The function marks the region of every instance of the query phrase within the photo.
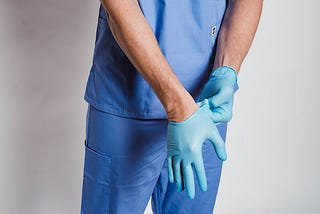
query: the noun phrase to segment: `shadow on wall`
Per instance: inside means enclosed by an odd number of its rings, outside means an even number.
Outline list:
[[[83,148],[86,104],[83,99],[86,80],[91,64],[99,1],[95,2],[82,0],[62,0],[58,1],[40,0],[19,1],[15,0],[6,0],[4,4],[5,32],[5,86],[10,99],[6,101],[8,117],[8,123],[5,159],[6,163],[6,173],[4,181],[6,191],[2,191],[4,201],[2,213],[60,213],[79,213],[80,195],[82,182]]]

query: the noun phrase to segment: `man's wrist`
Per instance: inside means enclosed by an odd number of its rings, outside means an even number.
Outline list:
[[[198,106],[191,95],[185,90],[184,91],[180,91],[172,95],[172,96],[167,103],[165,107],[167,114],[167,118],[169,121],[178,122],[184,121],[186,119],[195,112],[198,108]]]
[[[230,57],[230,54],[221,54],[217,56],[216,57],[214,64],[213,69],[224,66],[228,66],[232,68],[236,71],[237,75],[239,72],[241,63],[238,63],[241,61],[238,59]]]
[[[211,75],[210,74],[210,79],[213,78],[222,77],[226,79],[234,85],[237,84],[237,72],[233,67],[226,65],[225,65],[213,69]]]

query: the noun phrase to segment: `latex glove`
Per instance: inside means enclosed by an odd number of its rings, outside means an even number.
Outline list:
[[[195,194],[195,186],[194,182],[193,167],[197,177],[199,185],[202,191],[207,191],[207,182],[202,154],[202,145],[206,139],[209,139],[213,145],[220,160],[226,160],[226,153],[224,141],[222,139],[218,130],[212,120],[212,113],[209,107],[209,101],[206,99],[201,102],[197,103],[199,107],[189,118],[181,122],[169,122],[168,125],[167,159],[168,169],[168,178],[171,183],[175,181],[178,191],[182,191],[184,187],[189,198],[194,198]]]
[[[200,100],[207,99],[209,100],[211,110],[213,111],[213,120],[216,124],[220,123],[229,122],[232,117],[232,112],[234,96],[234,93],[237,88],[237,76],[236,71],[232,68],[228,66],[220,66],[222,67],[215,68],[212,72],[207,83],[205,85],[200,95]]]

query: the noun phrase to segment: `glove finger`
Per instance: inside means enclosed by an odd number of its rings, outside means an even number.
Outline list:
[[[208,138],[211,142],[215,149],[217,155],[220,160],[225,161],[227,158],[227,156],[224,142],[220,135],[220,134],[218,130],[214,124],[212,130],[210,133]]]
[[[230,87],[224,87],[220,89],[218,93],[210,98],[209,100],[213,105],[213,106],[217,107],[223,104],[224,103],[229,101],[233,99],[233,89]]]
[[[183,166],[183,171],[184,185],[186,190],[187,196],[191,199],[193,199],[195,196],[195,188],[193,172],[192,167],[190,164],[184,167]]]
[[[170,183],[173,183],[174,182],[174,178],[172,164],[172,157],[168,157],[167,160],[168,177]]]
[[[172,161],[173,166],[174,180],[177,188],[177,192],[178,190],[179,192],[183,190],[183,186],[181,172],[181,162],[180,158],[176,157],[178,156],[173,156]]]
[[[229,122],[231,120],[232,116],[232,102],[227,102],[218,107],[215,107],[213,110],[212,119],[214,123],[222,123]]]
[[[202,191],[206,191],[207,189],[207,181],[206,177],[204,164],[203,161],[202,155],[201,153],[201,158],[197,159],[193,164],[197,177],[200,188]]]

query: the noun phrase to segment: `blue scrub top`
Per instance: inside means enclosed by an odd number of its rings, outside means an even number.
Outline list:
[[[168,62],[178,78],[185,88],[194,98],[197,102],[202,88],[208,79],[212,69],[215,49],[215,43],[226,7],[226,0],[203,0],[199,1],[189,0],[180,1],[174,0],[139,0],[140,7],[145,17],[153,31],[157,39],[159,46]],[[166,112],[155,93],[135,68],[118,45],[113,36],[109,28],[104,8],[100,5],[93,61],[86,87],[84,98],[89,104],[102,111],[120,116],[145,119],[166,118]]]

